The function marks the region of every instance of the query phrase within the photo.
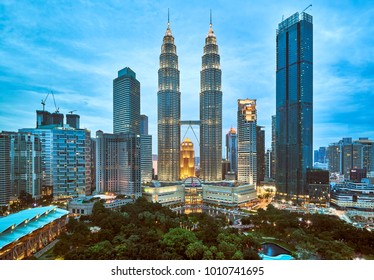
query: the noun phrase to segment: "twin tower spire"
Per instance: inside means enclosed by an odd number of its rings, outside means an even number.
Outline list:
[[[180,72],[178,68],[178,58],[173,36],[170,27],[170,16],[168,10],[168,24],[161,48],[160,61],[160,67],[158,71],[158,179],[161,181],[176,181],[180,179],[180,149],[181,139],[180,135],[181,129],[181,103],[180,80]],[[222,147],[222,100],[221,81],[220,58],[218,51],[218,47],[212,25],[212,15],[210,11],[210,24],[208,34],[205,40],[204,50],[202,58],[202,68],[200,72],[200,119],[199,123],[200,127],[200,179],[207,181],[214,181],[222,179],[221,169]]]

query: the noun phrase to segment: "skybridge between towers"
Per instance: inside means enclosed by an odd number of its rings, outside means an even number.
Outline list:
[[[188,127],[185,133],[181,139],[184,139],[189,129],[191,129],[199,145],[200,145],[200,143],[199,139],[196,134],[193,128],[193,126],[199,126],[200,128],[200,123],[202,123],[198,120],[183,120],[185,121],[180,121],[180,126],[188,126]]]

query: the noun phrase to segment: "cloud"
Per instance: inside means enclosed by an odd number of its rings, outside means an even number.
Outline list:
[[[266,127],[266,147],[270,146],[271,130],[271,115],[275,114],[275,30],[283,15],[287,17],[309,5],[308,1],[268,1],[265,6],[263,2],[232,0],[212,3],[197,1],[138,1],[134,2],[112,1],[77,1],[55,4],[51,2],[40,4],[33,2],[2,1],[0,8],[4,16],[0,18],[0,111],[1,129],[13,130],[34,125],[35,110],[41,108],[40,100],[51,90],[55,91],[57,104],[64,113],[75,109],[81,116],[81,124],[94,132],[99,129],[108,132],[112,132],[112,81],[117,75],[117,71],[127,66],[134,70],[141,85],[141,111],[149,116],[149,129],[153,136],[153,152],[157,151],[157,77],[160,49],[167,22],[167,9],[170,8],[171,27],[174,35],[178,53],[182,99],[182,119],[199,119],[200,73],[204,42],[209,26],[209,9],[213,8],[213,27],[217,36],[221,58],[223,102],[223,136],[231,126],[236,126],[237,98],[257,98],[258,124]],[[355,137],[359,135],[374,138],[373,125],[374,114],[371,107],[373,96],[374,51],[373,47],[374,11],[370,1],[361,1],[359,5],[354,1],[336,2],[314,1],[312,9],[308,10],[313,16],[314,22],[314,144],[324,146],[343,137]],[[53,103],[48,103],[49,109],[54,109]]]

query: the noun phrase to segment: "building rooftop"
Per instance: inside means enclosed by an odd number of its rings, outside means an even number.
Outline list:
[[[0,219],[0,250],[4,247],[21,238],[68,214],[69,211],[62,209],[56,207],[58,206],[48,206],[44,207],[41,207],[24,210],[14,214],[9,215]]]

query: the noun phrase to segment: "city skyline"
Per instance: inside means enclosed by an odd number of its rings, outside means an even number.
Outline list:
[[[39,6],[31,3],[22,3],[22,10],[16,2],[8,1],[0,5],[1,20],[0,79],[1,104],[0,113],[1,130],[16,131],[20,128],[34,127],[35,111],[42,108],[40,101],[52,90],[55,95],[57,106],[63,114],[75,110],[81,117],[81,127],[89,129],[93,138],[96,130],[112,132],[112,81],[118,70],[128,66],[134,70],[141,85],[141,113],[149,116],[149,134],[153,135],[153,154],[157,152],[157,111],[155,107],[157,100],[157,77],[159,50],[167,21],[167,9],[170,8],[170,21],[178,50],[181,85],[181,120],[194,120],[199,118],[199,78],[202,50],[209,22],[209,10],[212,9],[214,30],[219,40],[222,73],[223,115],[222,138],[236,123],[236,99],[249,98],[257,100],[258,124],[266,128],[266,148],[270,148],[271,134],[271,116],[275,114],[275,34],[278,22],[296,12],[300,12],[309,5],[309,1],[271,2],[265,7],[255,3],[242,1],[209,3],[175,3],[171,1],[156,3],[149,1],[122,4],[114,2],[107,4],[89,2]],[[372,38],[368,35],[373,28],[372,20],[374,12],[368,1],[325,4],[321,1],[312,1],[313,7],[307,11],[314,17],[314,129],[313,150],[337,141],[344,137],[365,137],[374,138],[373,120],[374,116],[370,106],[373,95],[373,82],[371,70],[373,66]],[[47,111],[54,111],[54,102],[50,98],[45,106]],[[194,135],[185,135],[194,141],[197,148]]]

